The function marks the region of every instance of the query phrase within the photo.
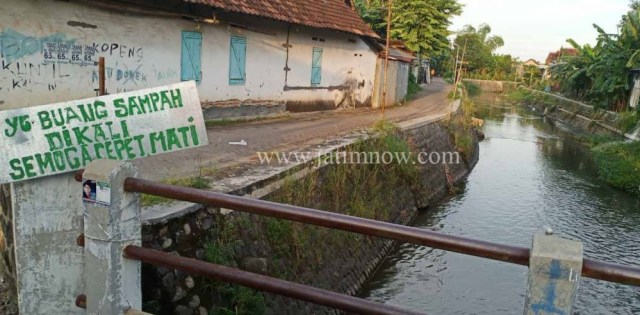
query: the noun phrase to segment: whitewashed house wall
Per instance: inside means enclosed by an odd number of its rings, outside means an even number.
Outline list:
[[[200,32],[202,36],[200,97],[205,108],[243,108],[250,113],[253,106],[276,105],[282,108],[287,101],[292,110],[332,109],[338,106],[370,106],[375,74],[376,53],[358,36],[342,32],[292,25],[262,18],[242,17],[230,23],[243,26],[238,28],[222,21],[218,24],[199,23],[177,17],[118,12],[77,3],[46,0],[3,0],[0,16],[0,110],[45,104],[94,96],[97,86],[97,66],[92,63],[101,56],[106,58],[107,79],[106,84],[109,94],[174,83],[181,81],[182,31]],[[230,47],[230,36],[246,37],[246,81],[240,85],[229,85]],[[59,63],[57,54],[47,52],[47,44],[60,42],[83,47],[74,60],[67,54]],[[314,46],[323,49],[320,85],[311,86],[312,56]],[[287,86],[292,88],[285,88],[285,67],[287,63],[287,32],[289,39]],[[87,46],[97,48],[95,56],[88,51]]]

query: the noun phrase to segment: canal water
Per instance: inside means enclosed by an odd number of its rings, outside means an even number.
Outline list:
[[[610,187],[598,179],[589,151],[573,139],[570,134],[551,125],[533,113],[528,112],[521,107],[502,104],[496,96],[484,95],[475,101],[478,107],[476,116],[485,120],[486,140],[480,144],[480,160],[466,181],[463,192],[423,211],[413,225],[426,229],[505,244],[530,247],[533,234],[550,226],[556,235],[583,241],[586,256],[594,259],[640,266],[640,199]],[[528,269],[524,267],[405,243],[387,258],[363,292],[364,298],[430,314],[522,314]],[[640,288],[582,278],[574,310],[576,314],[640,314]]]

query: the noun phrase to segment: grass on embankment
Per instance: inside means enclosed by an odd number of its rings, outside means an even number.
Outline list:
[[[602,144],[597,146],[592,149],[594,159],[598,167],[599,175],[608,183],[613,186],[634,194],[640,196],[640,141],[632,142],[611,142]]]
[[[475,112],[475,106],[473,102],[470,98],[470,93],[466,85],[465,86],[460,93],[462,111],[462,115],[453,115],[448,122],[448,126],[449,130],[452,135],[456,149],[460,153],[461,153],[465,161],[469,161],[471,153],[473,152],[474,141],[472,129],[475,128],[473,119]]]
[[[409,143],[391,123],[382,121],[373,126],[373,132],[377,135],[367,140],[361,140],[339,152],[334,152],[311,163],[317,165],[328,163],[321,171],[313,171],[301,178],[293,176],[297,171],[289,171],[279,189],[271,193],[266,199],[271,201],[300,206],[327,210],[345,214],[384,221],[392,221],[390,210],[399,204],[394,187],[406,186],[422,192],[416,154],[408,154],[411,150]],[[203,240],[204,256],[206,261],[236,268],[241,260],[239,253],[248,246],[246,239],[266,241],[264,256],[269,264],[268,275],[286,280],[304,283],[314,280],[315,276],[332,257],[325,247],[351,249],[373,241],[361,235],[282,219],[237,212],[220,219],[211,235]],[[214,302],[214,310],[211,314],[234,314],[238,315],[265,314],[266,301],[262,293],[242,287],[211,280],[202,280]],[[347,157],[352,152],[403,152],[411,158],[404,163],[395,156],[391,164],[379,163],[330,163],[338,160],[343,152]]]

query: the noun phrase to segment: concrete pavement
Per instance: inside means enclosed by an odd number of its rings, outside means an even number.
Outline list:
[[[227,126],[208,127],[209,145],[193,149],[154,156],[134,161],[135,165],[139,167],[141,177],[156,180],[172,177],[181,177],[199,175],[201,168],[221,170],[257,159],[256,152],[285,151],[325,142],[371,126],[382,118],[380,109],[362,108],[363,109],[302,113],[295,113],[286,118]],[[411,101],[406,105],[385,109],[385,119],[392,122],[399,122],[419,118],[437,118],[449,113],[450,107],[447,95],[453,88],[441,79],[434,79],[431,84],[423,86],[423,90]],[[247,142],[247,146],[231,145],[228,143],[242,140]]]

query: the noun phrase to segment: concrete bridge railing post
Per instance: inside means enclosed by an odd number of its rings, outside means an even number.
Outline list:
[[[551,314],[566,315],[572,314],[572,308],[576,298],[579,284],[583,261],[583,244],[579,242],[543,234],[535,234],[533,240],[533,244],[531,252],[528,279],[528,284],[524,309],[525,315]]]
[[[97,160],[87,166],[83,175],[84,230],[85,240],[85,290],[88,314],[119,315],[130,309],[141,309],[141,279],[140,262],[124,258],[122,254],[124,248],[129,245],[141,245],[141,230],[139,194],[125,192],[123,187],[125,178],[137,176],[137,170],[131,163],[127,162],[108,160]]]

